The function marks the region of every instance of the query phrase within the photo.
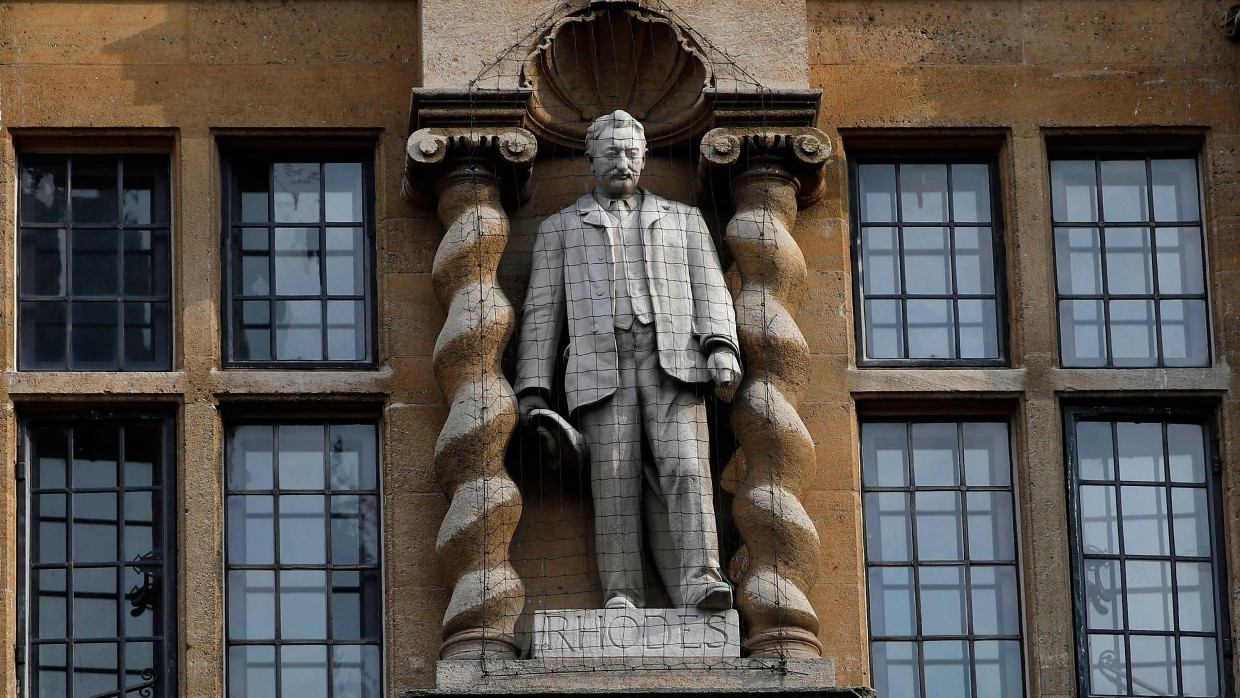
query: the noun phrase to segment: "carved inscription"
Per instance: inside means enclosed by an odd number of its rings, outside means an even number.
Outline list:
[[[532,657],[740,657],[739,621],[737,611],[711,612],[695,609],[572,609],[537,611],[535,615]]]

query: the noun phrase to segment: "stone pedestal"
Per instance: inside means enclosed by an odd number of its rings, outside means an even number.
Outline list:
[[[534,618],[531,656],[535,659],[552,658],[631,657],[648,659],[697,657],[740,658],[739,618],[736,611],[708,612],[695,609],[572,609],[537,611]]]

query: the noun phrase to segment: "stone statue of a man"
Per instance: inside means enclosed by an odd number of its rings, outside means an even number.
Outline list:
[[[596,182],[592,191],[546,220],[538,231],[521,328],[516,387],[523,419],[534,409],[548,407],[561,328],[566,323],[569,335],[564,383],[568,409],[588,442],[595,517],[597,561],[606,608],[642,607],[645,603],[642,546],[645,539],[674,606],[717,610],[731,607],[732,591],[721,572],[713,506],[705,403],[700,384],[713,382],[721,394],[731,394],[741,378],[735,315],[712,240],[698,209],[663,198],[637,186],[647,153],[643,125],[625,111],[617,111],[594,120],[586,135],[586,155]]]

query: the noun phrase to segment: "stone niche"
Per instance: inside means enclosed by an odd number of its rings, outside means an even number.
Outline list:
[[[424,7],[425,87],[414,90],[405,174],[415,201],[434,201],[445,232],[433,269],[436,295],[448,315],[435,349],[435,375],[451,409],[435,451],[435,468],[450,505],[437,539],[440,569],[452,595],[445,617],[435,693],[662,691],[740,692],[775,691],[821,695],[872,695],[869,689],[834,687],[833,661],[822,657],[817,614],[806,598],[821,553],[817,533],[798,496],[815,468],[814,446],[797,411],[808,365],[808,350],[795,320],[807,270],[791,232],[798,210],[817,198],[832,145],[815,124],[820,94],[805,89],[804,2],[712,2],[610,1],[514,4],[498,16],[452,24],[470,10],[466,0],[427,0]],[[514,388],[515,328],[527,284],[535,230],[544,218],[573,203],[592,186],[582,140],[591,121],[620,108],[644,122],[650,155],[640,183],[657,195],[701,207],[723,262],[734,302],[746,376],[730,405],[712,400],[709,415],[714,499],[724,571],[736,590],[735,610],[715,612],[671,608],[656,576],[649,572],[647,608],[603,609],[593,541],[593,513],[588,472],[546,463],[536,439],[518,429]],[[462,74],[461,65],[497,55],[481,73]],[[729,45],[744,46],[752,64],[733,60]],[[788,40],[776,50],[762,35],[772,31]],[[750,18],[766,9],[768,21],[754,25]]]

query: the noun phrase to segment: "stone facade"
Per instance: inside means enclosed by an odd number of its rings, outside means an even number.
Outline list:
[[[446,519],[468,529],[470,492],[503,514],[494,526],[512,544],[497,567],[518,580],[478,615],[496,636],[528,633],[535,612],[599,606],[583,489],[570,481],[515,472],[508,483],[496,451],[477,487],[435,452],[442,430],[472,386],[498,377],[471,373],[435,344],[451,314],[444,299],[474,280],[434,273],[437,250],[470,205],[496,211],[508,246],[479,287],[514,302],[521,297],[537,223],[581,195],[585,164],[564,145],[539,150],[525,199],[503,182],[482,201],[448,201],[421,182],[405,182],[407,137],[419,129],[446,124],[411,123],[410,89],[517,88],[526,48],[496,63],[512,45],[527,47],[559,3],[480,3],[467,0],[313,2],[2,3],[0,13],[0,237],[1,342],[0,437],[6,464],[16,462],[20,417],[94,409],[156,409],[176,415],[179,694],[225,695],[223,443],[227,421],[248,416],[300,418],[308,414],[377,419],[381,429],[385,696],[433,688],[442,643],[462,628],[444,626],[456,593],[480,567],[474,559],[436,563],[442,554],[468,556],[442,528]],[[775,289],[755,288],[750,269],[764,270],[763,249],[733,249],[731,283],[788,309],[775,341],[793,345],[792,359],[766,369],[786,394],[754,411],[789,410],[805,427],[789,438],[796,500],[817,536],[796,535],[789,560],[747,558],[785,572],[818,623],[795,622],[801,648],[820,644],[840,686],[870,685],[858,418],[888,415],[994,415],[1009,420],[1012,435],[1027,695],[1066,698],[1077,692],[1062,416],[1065,403],[1090,398],[1145,404],[1186,403],[1209,410],[1217,420],[1222,467],[1225,575],[1240,575],[1240,496],[1235,495],[1240,459],[1240,384],[1229,368],[1240,359],[1240,50],[1221,27],[1228,3],[1205,0],[1010,1],[668,0],[678,19],[731,61],[719,84],[823,91],[812,126],[832,148],[814,198],[796,204],[797,191],[734,187],[719,196],[776,212],[768,232],[799,247],[803,270],[776,260]],[[222,368],[221,149],[236,147],[356,145],[374,152],[378,361],[374,369],[298,371]],[[16,158],[36,152],[166,152],[172,162],[173,371],[125,373],[18,372],[16,312]],[[1141,149],[1169,142],[1193,144],[1202,174],[1212,364],[1205,368],[1076,369],[1059,365],[1047,142],[1080,144],[1091,139]],[[1010,368],[908,368],[857,367],[847,159],[852,151],[971,149],[997,155],[1004,227]],[[10,464],[0,479],[0,641],[8,658],[18,639],[18,479]],[[706,201],[693,186],[700,151],[671,148],[653,155],[643,182],[670,199]],[[501,321],[449,328],[500,367],[511,381],[511,356]],[[741,499],[760,464],[750,458],[723,472],[723,485]],[[720,517],[747,543],[767,521],[762,511]],[[14,663],[0,661],[0,695],[18,696]],[[529,690],[580,686],[536,670]],[[714,223],[719,240],[742,237],[729,211]],[[757,452],[756,439],[732,412],[740,448]],[[764,611],[741,602],[741,638]],[[1240,628],[1240,595],[1222,606]],[[510,430],[513,412],[481,413]],[[755,690],[762,678],[737,677],[737,690]],[[523,669],[505,665],[505,681],[520,682]],[[458,691],[474,679],[457,667]]]

